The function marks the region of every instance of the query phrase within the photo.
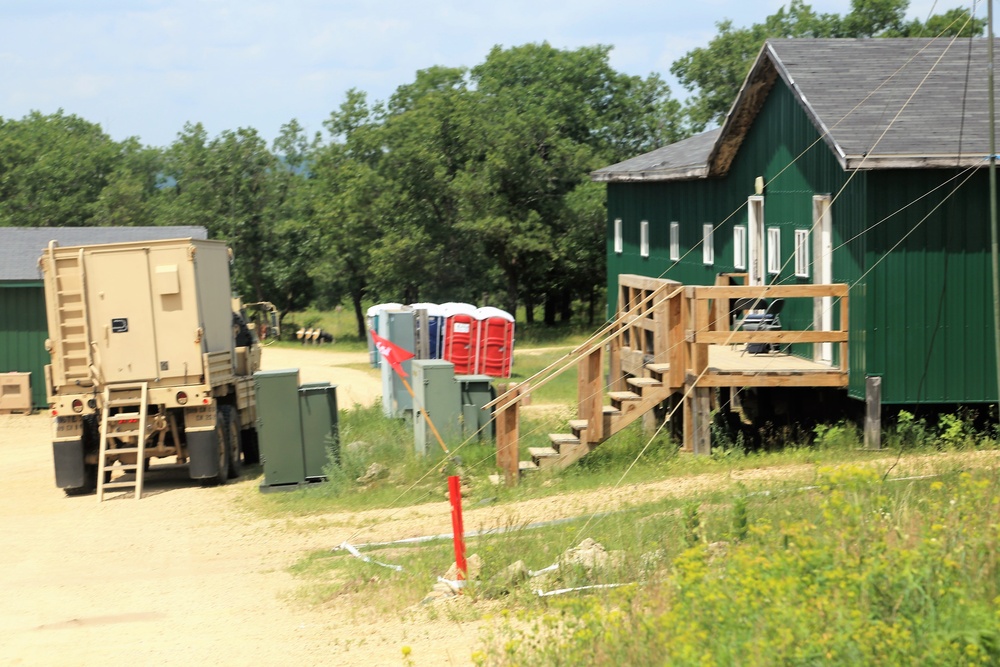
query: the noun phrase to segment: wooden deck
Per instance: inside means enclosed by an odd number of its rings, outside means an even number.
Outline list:
[[[569,422],[572,434],[552,434],[553,448],[531,453],[536,464],[563,467],[571,464],[640,417],[659,406],[680,400],[683,404],[684,451],[709,454],[711,413],[715,388],[772,387],[847,387],[849,379],[848,358],[848,286],[843,284],[817,285],[732,285],[733,276],[723,274],[715,286],[688,286],[673,281],[626,275],[619,276],[619,311],[615,320],[571,353],[574,360],[556,370],[555,365],[524,382],[538,387],[575,364],[578,371],[578,416]],[[730,311],[735,300],[763,301],[778,299],[808,299],[815,309],[822,306],[822,299],[839,301],[840,323],[828,330],[780,328],[731,331]],[[496,405],[498,465],[505,470],[508,484],[518,475],[518,406],[522,398],[519,390],[506,393],[487,406]],[[749,343],[769,344],[778,349],[799,343],[839,346],[839,365],[833,366],[785,353],[752,354],[744,351]]]
[[[710,345],[708,349],[708,365],[705,373],[696,384],[700,386],[762,386],[766,387],[789,386],[813,386],[846,387],[848,383],[848,373],[841,369],[785,353],[751,354],[743,352],[744,346]]]

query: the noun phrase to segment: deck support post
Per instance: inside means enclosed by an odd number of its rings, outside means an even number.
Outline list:
[[[695,384],[697,377],[692,374],[688,374],[686,379],[687,389],[684,400],[684,451],[696,454],[711,454],[711,387],[699,387]]]
[[[519,413],[520,399],[522,388],[518,386],[511,390],[511,400],[501,406],[495,414],[496,429],[497,465],[504,473],[505,482],[506,486],[515,486],[519,480],[519,452],[518,448],[519,428]]]
[[[881,450],[881,386],[882,378],[878,376],[867,376],[866,381],[866,412],[864,430],[864,448],[870,450]]]
[[[582,436],[588,443],[599,443],[604,439],[603,418],[603,346],[597,346],[588,354],[580,359],[578,363],[578,412],[579,418],[586,420],[588,425]]]

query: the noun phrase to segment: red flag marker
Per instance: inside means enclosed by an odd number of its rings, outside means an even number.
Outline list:
[[[373,329],[370,332],[373,341],[383,359],[402,377],[409,377],[402,367],[402,362],[413,358],[414,354],[377,335]]]
[[[413,391],[406,379],[409,375],[402,369],[402,362],[414,358],[414,354],[377,335],[374,330],[369,330],[373,341],[384,361],[390,365],[399,376],[404,386],[416,405],[417,401]],[[423,415],[441,447],[445,453],[450,453],[424,406],[417,405]]]

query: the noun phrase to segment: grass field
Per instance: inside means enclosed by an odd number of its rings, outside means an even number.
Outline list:
[[[559,503],[582,503],[578,517],[553,525],[512,512],[507,532],[468,539],[468,551],[482,559],[482,570],[464,591],[475,604],[442,612],[489,616],[486,633],[470,651],[474,663],[486,665],[669,664],[673,665],[876,664],[1000,665],[1000,480],[994,428],[982,429],[969,414],[944,415],[933,424],[902,411],[884,435],[887,450],[863,452],[857,427],[846,423],[825,424],[772,452],[751,452],[733,443],[704,457],[685,456],[663,432],[649,437],[635,424],[564,472],[528,475],[517,488],[495,487],[487,479],[495,470],[495,450],[489,442],[450,443],[454,457],[414,455],[411,428],[400,420],[384,419],[378,406],[341,413],[342,465],[329,467],[330,483],[297,492],[255,498],[255,510],[276,517],[299,517],[345,510],[395,510],[442,499],[442,474],[460,474],[466,487],[465,506],[525,507],[557,496]],[[331,550],[308,554],[292,567],[303,604],[363,604],[384,613],[404,614],[418,604],[451,555],[451,544],[444,541],[374,548],[365,552],[377,561],[406,564],[405,572],[394,572]],[[547,432],[563,429],[577,390],[574,370],[532,393],[533,406],[522,410],[521,449],[547,443]],[[514,381],[524,381],[549,364],[556,363],[584,337],[566,329],[540,346],[518,345]],[[357,481],[373,461],[385,466],[386,476],[359,489]],[[518,560],[530,571],[558,563],[556,570],[527,579],[510,574]],[[579,560],[573,550],[588,539],[598,543],[594,558]],[[554,597],[540,597],[536,591],[586,588]]]

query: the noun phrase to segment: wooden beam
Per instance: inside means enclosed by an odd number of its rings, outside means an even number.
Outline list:
[[[506,486],[515,486],[519,480],[519,453],[518,449],[519,429],[519,414],[520,400],[513,400],[495,412],[497,457],[497,466],[504,472]],[[511,398],[516,399],[520,394],[521,389],[519,385],[509,392]]]
[[[779,330],[741,331],[728,332],[696,331],[694,336],[697,343],[715,344],[719,345],[749,343],[787,343],[847,342],[849,333],[845,331],[809,331]]]
[[[773,298],[816,297],[830,296],[835,297],[847,297],[849,290],[849,285],[837,283],[835,284],[779,285],[729,286],[694,286],[694,298],[699,299]]]
[[[757,371],[737,372],[719,372],[709,369],[698,381],[698,387],[846,387],[849,383],[848,375],[839,371],[815,372],[808,371],[796,372],[785,371],[780,374],[776,372]]]
[[[670,279],[654,278],[632,274],[619,274],[618,281],[620,286],[626,286],[643,290],[652,291],[656,290],[662,287],[665,283],[680,286],[679,282]]]
[[[600,443],[603,439],[603,346],[598,346],[588,355],[582,358],[578,365],[578,417],[588,421],[588,427],[581,438],[590,443]]]

